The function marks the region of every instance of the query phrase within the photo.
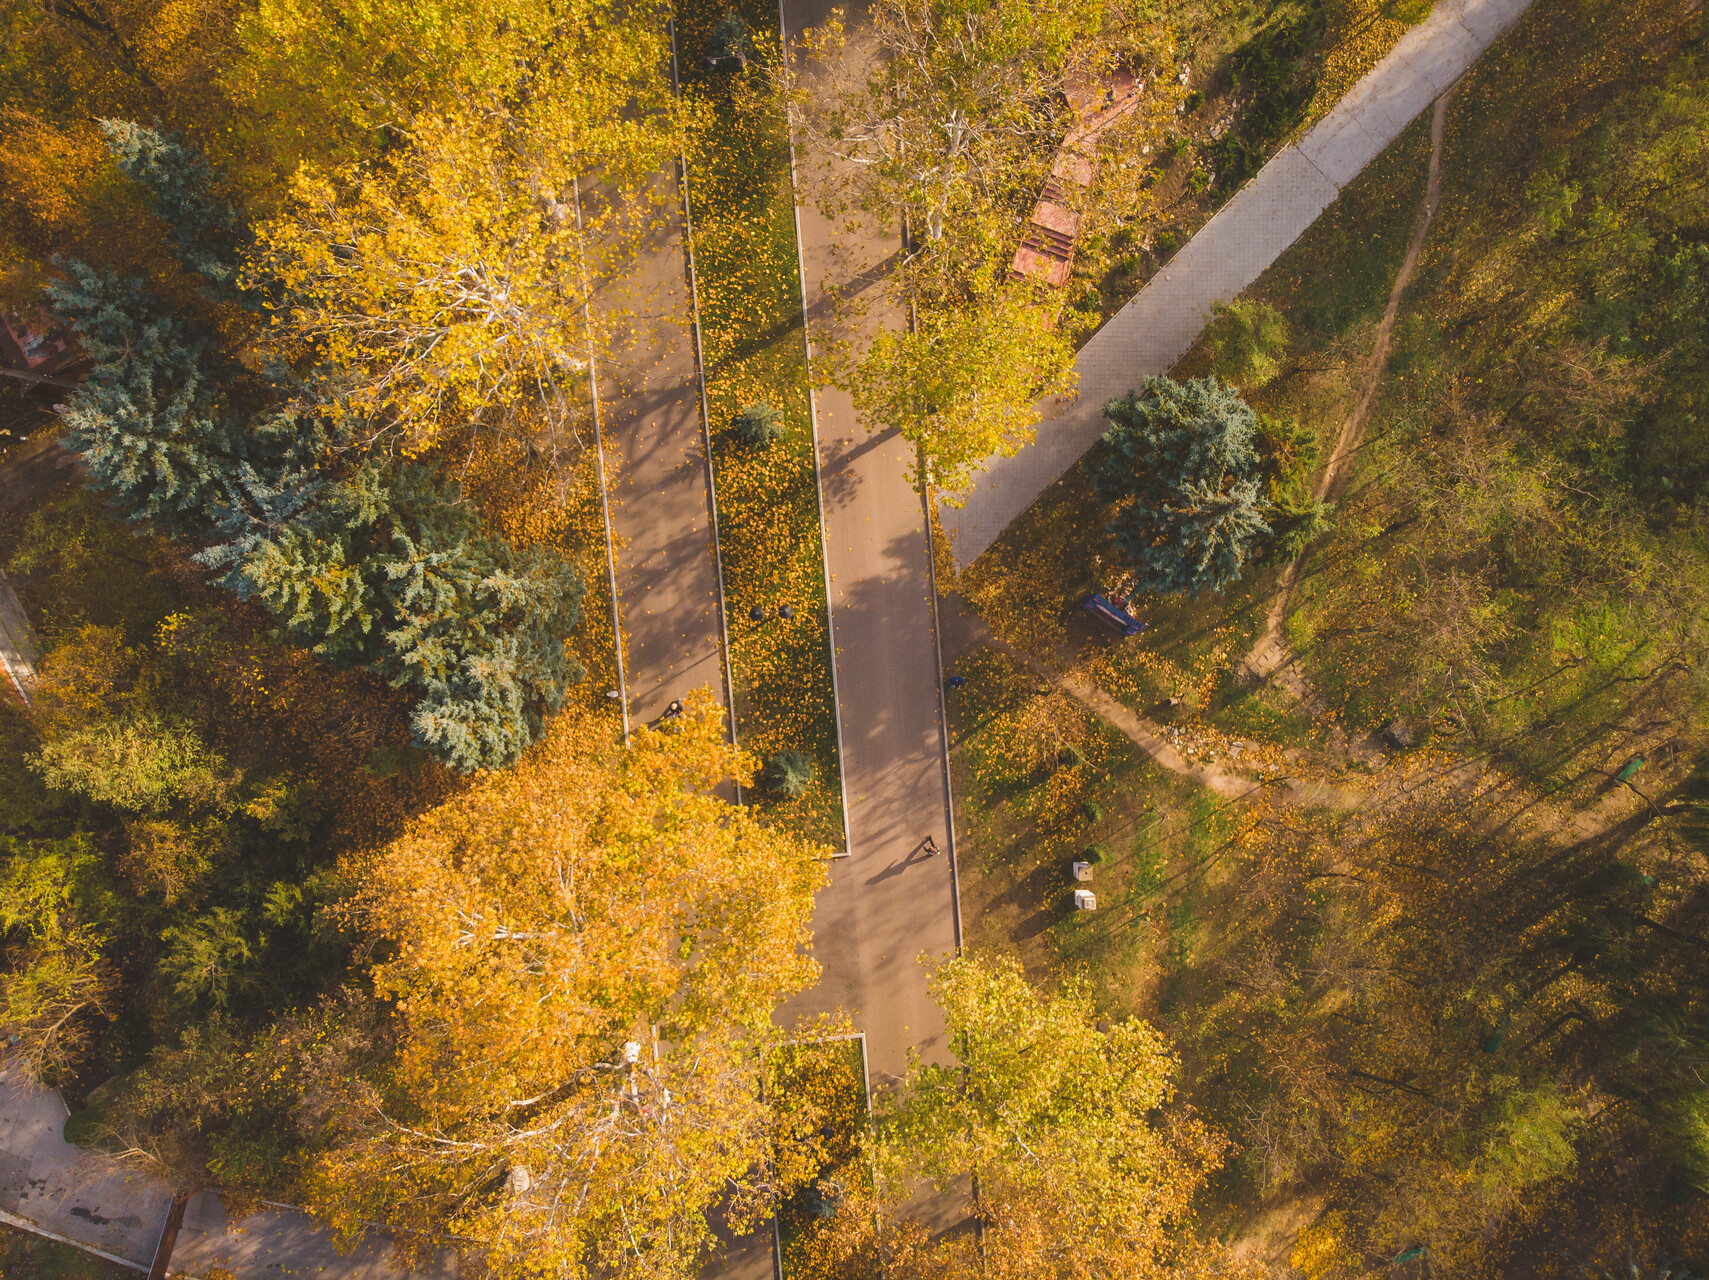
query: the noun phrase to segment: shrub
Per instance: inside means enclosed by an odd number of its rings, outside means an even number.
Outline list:
[[[1279,372],[1281,358],[1286,355],[1289,339],[1288,322],[1278,310],[1264,303],[1246,299],[1239,299],[1229,303],[1215,305],[1207,336],[1216,358],[1218,373],[1249,391],[1268,383]]]
[[[737,414],[733,425],[735,434],[742,444],[753,449],[767,449],[781,440],[787,432],[782,412],[762,401],[748,405]]]
[[[1284,502],[1270,508],[1270,519],[1275,528],[1275,537],[1266,559],[1271,563],[1286,564],[1299,558],[1311,543],[1334,528],[1335,504],[1309,499],[1300,503]]]
[[[1259,415],[1255,445],[1265,468],[1271,478],[1272,496],[1279,502],[1303,492],[1303,485],[1320,460],[1321,447],[1316,433],[1293,418]]]
[[[761,781],[767,790],[793,800],[802,796],[814,779],[815,769],[812,760],[803,753],[794,749],[786,749],[771,756],[761,774]]]
[[[709,70],[735,70],[743,68],[752,54],[752,41],[746,22],[734,13],[728,13],[716,24],[707,43],[704,63]]]

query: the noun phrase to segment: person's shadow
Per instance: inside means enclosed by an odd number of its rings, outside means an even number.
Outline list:
[[[913,863],[926,861],[937,855],[928,848],[929,838],[922,840],[912,848],[904,859],[899,862],[894,861],[882,871],[867,880],[869,886],[904,873]]]

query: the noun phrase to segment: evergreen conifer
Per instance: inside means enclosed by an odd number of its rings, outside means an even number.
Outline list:
[[[1259,459],[1253,443],[1258,419],[1233,388],[1213,377],[1181,384],[1167,378],[1147,377],[1141,388],[1105,405],[1104,413],[1113,425],[1103,438],[1104,449],[1093,475],[1099,499],[1113,507],[1108,524],[1127,560],[1139,571],[1138,589],[1158,594],[1219,590],[1239,577],[1256,544],[1272,531],[1260,512]]]
[[[578,620],[583,585],[574,567],[555,552],[522,550],[482,533],[455,486],[439,481],[428,467],[364,453],[288,369],[251,373],[188,320],[169,313],[141,282],[65,261],[65,278],[50,289],[50,302],[73,327],[94,368],[62,406],[67,446],[82,455],[94,486],[107,490],[128,516],[203,545],[196,559],[223,574],[223,586],[268,608],[292,637],[337,664],[363,666],[421,693],[412,720],[416,744],[463,771],[508,765],[533,741],[580,672],[563,642]],[[234,212],[212,196],[213,176],[205,161],[179,139],[123,122],[105,121],[108,140],[121,167],[149,189],[185,263],[224,291],[236,280],[234,250],[243,231]]]

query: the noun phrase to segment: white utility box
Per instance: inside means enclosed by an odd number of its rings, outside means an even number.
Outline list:
[[[1097,909],[1097,900],[1095,895],[1092,891],[1083,889],[1075,889],[1073,896],[1075,909],[1089,911]]]
[[[1073,879],[1077,882],[1090,883],[1093,879],[1093,864],[1087,861],[1073,861],[1071,865]]]

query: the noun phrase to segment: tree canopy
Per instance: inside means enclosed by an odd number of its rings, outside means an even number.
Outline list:
[[[1104,406],[1110,424],[1093,475],[1099,499],[1111,507],[1107,525],[1127,561],[1139,570],[1138,589],[1161,594],[1220,590],[1238,578],[1257,544],[1272,531],[1260,512],[1259,457],[1254,444],[1259,420],[1234,389],[1213,377],[1181,384],[1166,378],[1146,377],[1142,388]]]
[[[875,422],[898,427],[904,437],[918,445],[930,469],[932,482],[953,500],[992,454],[1012,455],[1031,439],[1036,402],[1045,395],[1065,393],[1072,385],[1072,349],[1055,329],[1053,317],[1025,287],[1015,287],[967,308],[926,311],[911,331],[882,330],[849,378],[856,405]]]
[[[803,137],[808,177],[829,207],[858,206],[887,226],[900,215],[910,242],[885,279],[895,305],[909,316],[909,332],[886,332],[839,371],[874,430],[895,429],[919,445],[936,487],[953,500],[992,454],[1010,454],[1030,439],[1040,398],[1068,391],[1073,343],[1056,329],[1062,302],[1009,275],[1034,202],[1047,186],[1088,232],[1147,200],[1135,160],[1157,140],[1178,98],[1170,36],[1143,8],[1105,0],[989,0],[945,5],[937,0],[880,0],[867,14],[857,41],[876,56],[842,57],[848,36],[837,17],[803,39],[814,59],[808,75],[783,77],[796,128]],[[1108,160],[1085,188],[1055,181],[1058,152],[1077,120],[1070,97],[1119,69],[1140,81],[1138,105],[1099,137]]]
[[[362,439],[338,404],[279,360],[253,371],[226,352],[216,331],[133,280],[73,262],[49,292],[57,311],[71,322],[96,369],[65,399],[66,444],[83,456],[91,477],[134,517],[202,545],[201,562],[224,571],[228,588],[266,604],[294,636],[333,661],[366,666],[420,693],[414,716],[416,742],[464,771],[508,764],[534,739],[579,672],[563,645],[579,614],[582,583],[573,566],[546,550],[520,550],[483,533],[456,488],[420,465],[401,463]],[[237,215],[210,195],[207,164],[180,140],[115,122],[107,128],[116,155],[151,193],[188,267],[220,296],[248,303],[289,296],[289,281],[251,276],[237,282],[219,242],[236,235]]]
[[[771,1116],[758,1094],[759,1051],[779,1035],[769,1021],[776,1003],[812,979],[817,968],[802,950],[823,853],[718,798],[713,790],[742,766],[723,739],[721,709],[704,693],[666,731],[640,730],[630,751],[614,749],[599,721],[568,712],[514,770],[487,776],[374,857],[356,913],[389,954],[374,969],[375,991],[395,1009],[391,1046],[325,1105],[330,1140],[307,1180],[313,1206],[348,1232],[368,1221],[479,1240],[499,1275],[689,1274],[708,1237],[706,1209],[731,1195],[738,1220],[776,1199],[764,1173]]]
[[[1103,1276],[1133,1278],[1215,1273],[1222,1260],[1196,1242],[1192,1229],[1193,1196],[1222,1159],[1224,1142],[1185,1111],[1171,1106],[1178,1063],[1161,1034],[1138,1018],[1103,1025],[1083,984],[1071,978],[1053,995],[1031,987],[1017,961],[972,953],[943,962],[932,977],[932,994],[943,1009],[956,1064],[935,1066],[914,1058],[893,1103],[880,1115],[873,1159],[879,1174],[875,1194],[849,1202],[825,1244],[839,1275],[855,1276],[882,1260],[885,1275],[904,1278]],[[980,1231],[932,1234],[905,1215],[911,1185],[923,1178],[958,1196],[970,1191]]]

